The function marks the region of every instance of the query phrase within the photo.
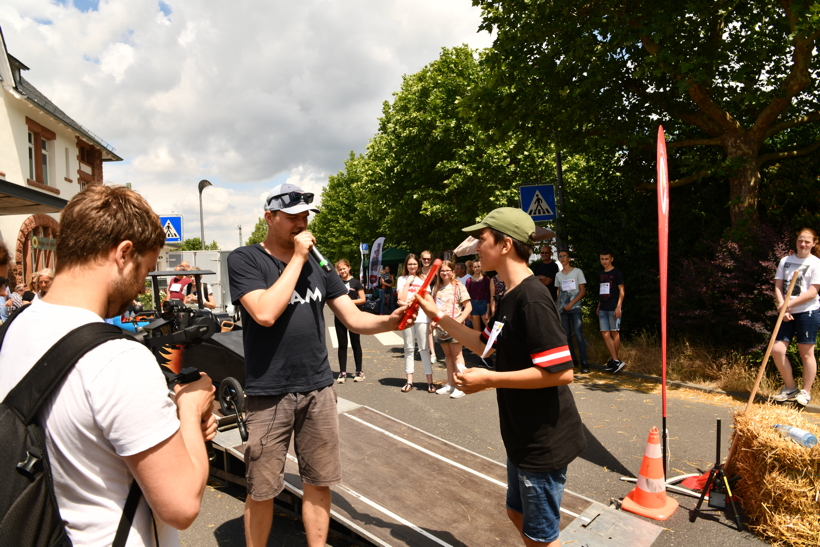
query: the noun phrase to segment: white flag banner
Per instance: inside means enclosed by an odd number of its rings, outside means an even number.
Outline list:
[[[365,250],[366,244],[360,244],[360,253],[361,257],[359,273],[359,280],[363,287],[365,287]]]
[[[378,283],[381,270],[381,261],[383,246],[385,238],[380,236],[373,244],[371,250],[369,276],[369,287],[372,288],[378,287]]]

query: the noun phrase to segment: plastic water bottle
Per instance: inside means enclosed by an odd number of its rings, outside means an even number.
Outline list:
[[[776,424],[774,426],[783,438],[790,438],[795,442],[803,447],[810,448],[818,444],[818,440],[815,435],[805,430],[793,426]]]

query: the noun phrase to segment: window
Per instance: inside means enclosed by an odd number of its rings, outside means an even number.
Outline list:
[[[54,166],[49,164],[50,151],[54,152],[54,143],[56,136],[54,132],[44,127],[26,116],[26,121],[28,128],[28,158],[29,168],[28,185],[58,194],[59,190],[54,187],[51,170]]]

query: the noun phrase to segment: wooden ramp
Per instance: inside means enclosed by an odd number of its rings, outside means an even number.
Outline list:
[[[333,496],[332,519],[357,537],[379,546],[498,546],[521,545],[522,540],[506,515],[504,504],[506,489],[506,467],[371,409],[339,399],[340,425],[343,471],[343,483],[332,488]],[[661,528],[625,513],[607,507],[566,490],[563,498],[561,521],[561,540],[581,545],[650,546],[660,532]],[[225,455],[215,475],[231,480],[244,466],[230,459],[242,459],[242,447],[236,429],[218,434],[214,446]],[[292,444],[285,472],[287,496],[301,498],[301,485]]]

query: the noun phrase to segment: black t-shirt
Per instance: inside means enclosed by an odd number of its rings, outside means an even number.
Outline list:
[[[517,468],[534,472],[550,472],[563,468],[584,451],[587,444],[580,418],[569,385],[537,389],[520,389],[500,388],[496,389],[502,438],[509,458]],[[506,292],[499,302],[497,310],[488,327],[480,337],[485,342],[496,320],[505,323],[495,343],[497,354],[497,370],[502,372],[521,370],[534,366],[544,367],[552,373],[557,373],[573,367],[565,333],[562,328],[555,302],[541,282],[535,277],[528,277],[515,288]]]
[[[328,359],[323,311],[325,302],[347,294],[348,290],[335,271],[324,272],[312,256],[302,269],[288,306],[270,328],[259,325],[244,308],[240,306],[246,367],[245,392],[252,396],[310,392],[333,384],[333,378]],[[266,252],[259,244],[237,248],[228,257],[229,280],[232,302],[237,306],[241,297],[254,290],[266,290],[278,280],[286,265]]]
[[[535,276],[543,276],[551,278],[553,280],[551,284],[546,286],[554,301],[557,300],[557,288],[555,282],[555,278],[559,270],[558,264],[554,261],[553,261],[548,264],[542,262],[535,264],[531,268]]]
[[[393,276],[389,273],[381,274],[381,278],[385,284],[379,284],[385,294],[393,294],[393,286],[387,286],[388,284],[393,285]]]
[[[345,286],[348,292],[347,293],[351,300],[357,300],[359,297],[358,292],[361,288],[362,291],[364,288],[360,282],[352,277],[347,281],[342,280],[342,282]]]
[[[619,285],[624,285],[623,273],[617,268],[613,267],[609,272],[601,270],[599,274],[599,297],[600,311],[615,311],[619,298]],[[609,294],[600,294],[607,289]]]

